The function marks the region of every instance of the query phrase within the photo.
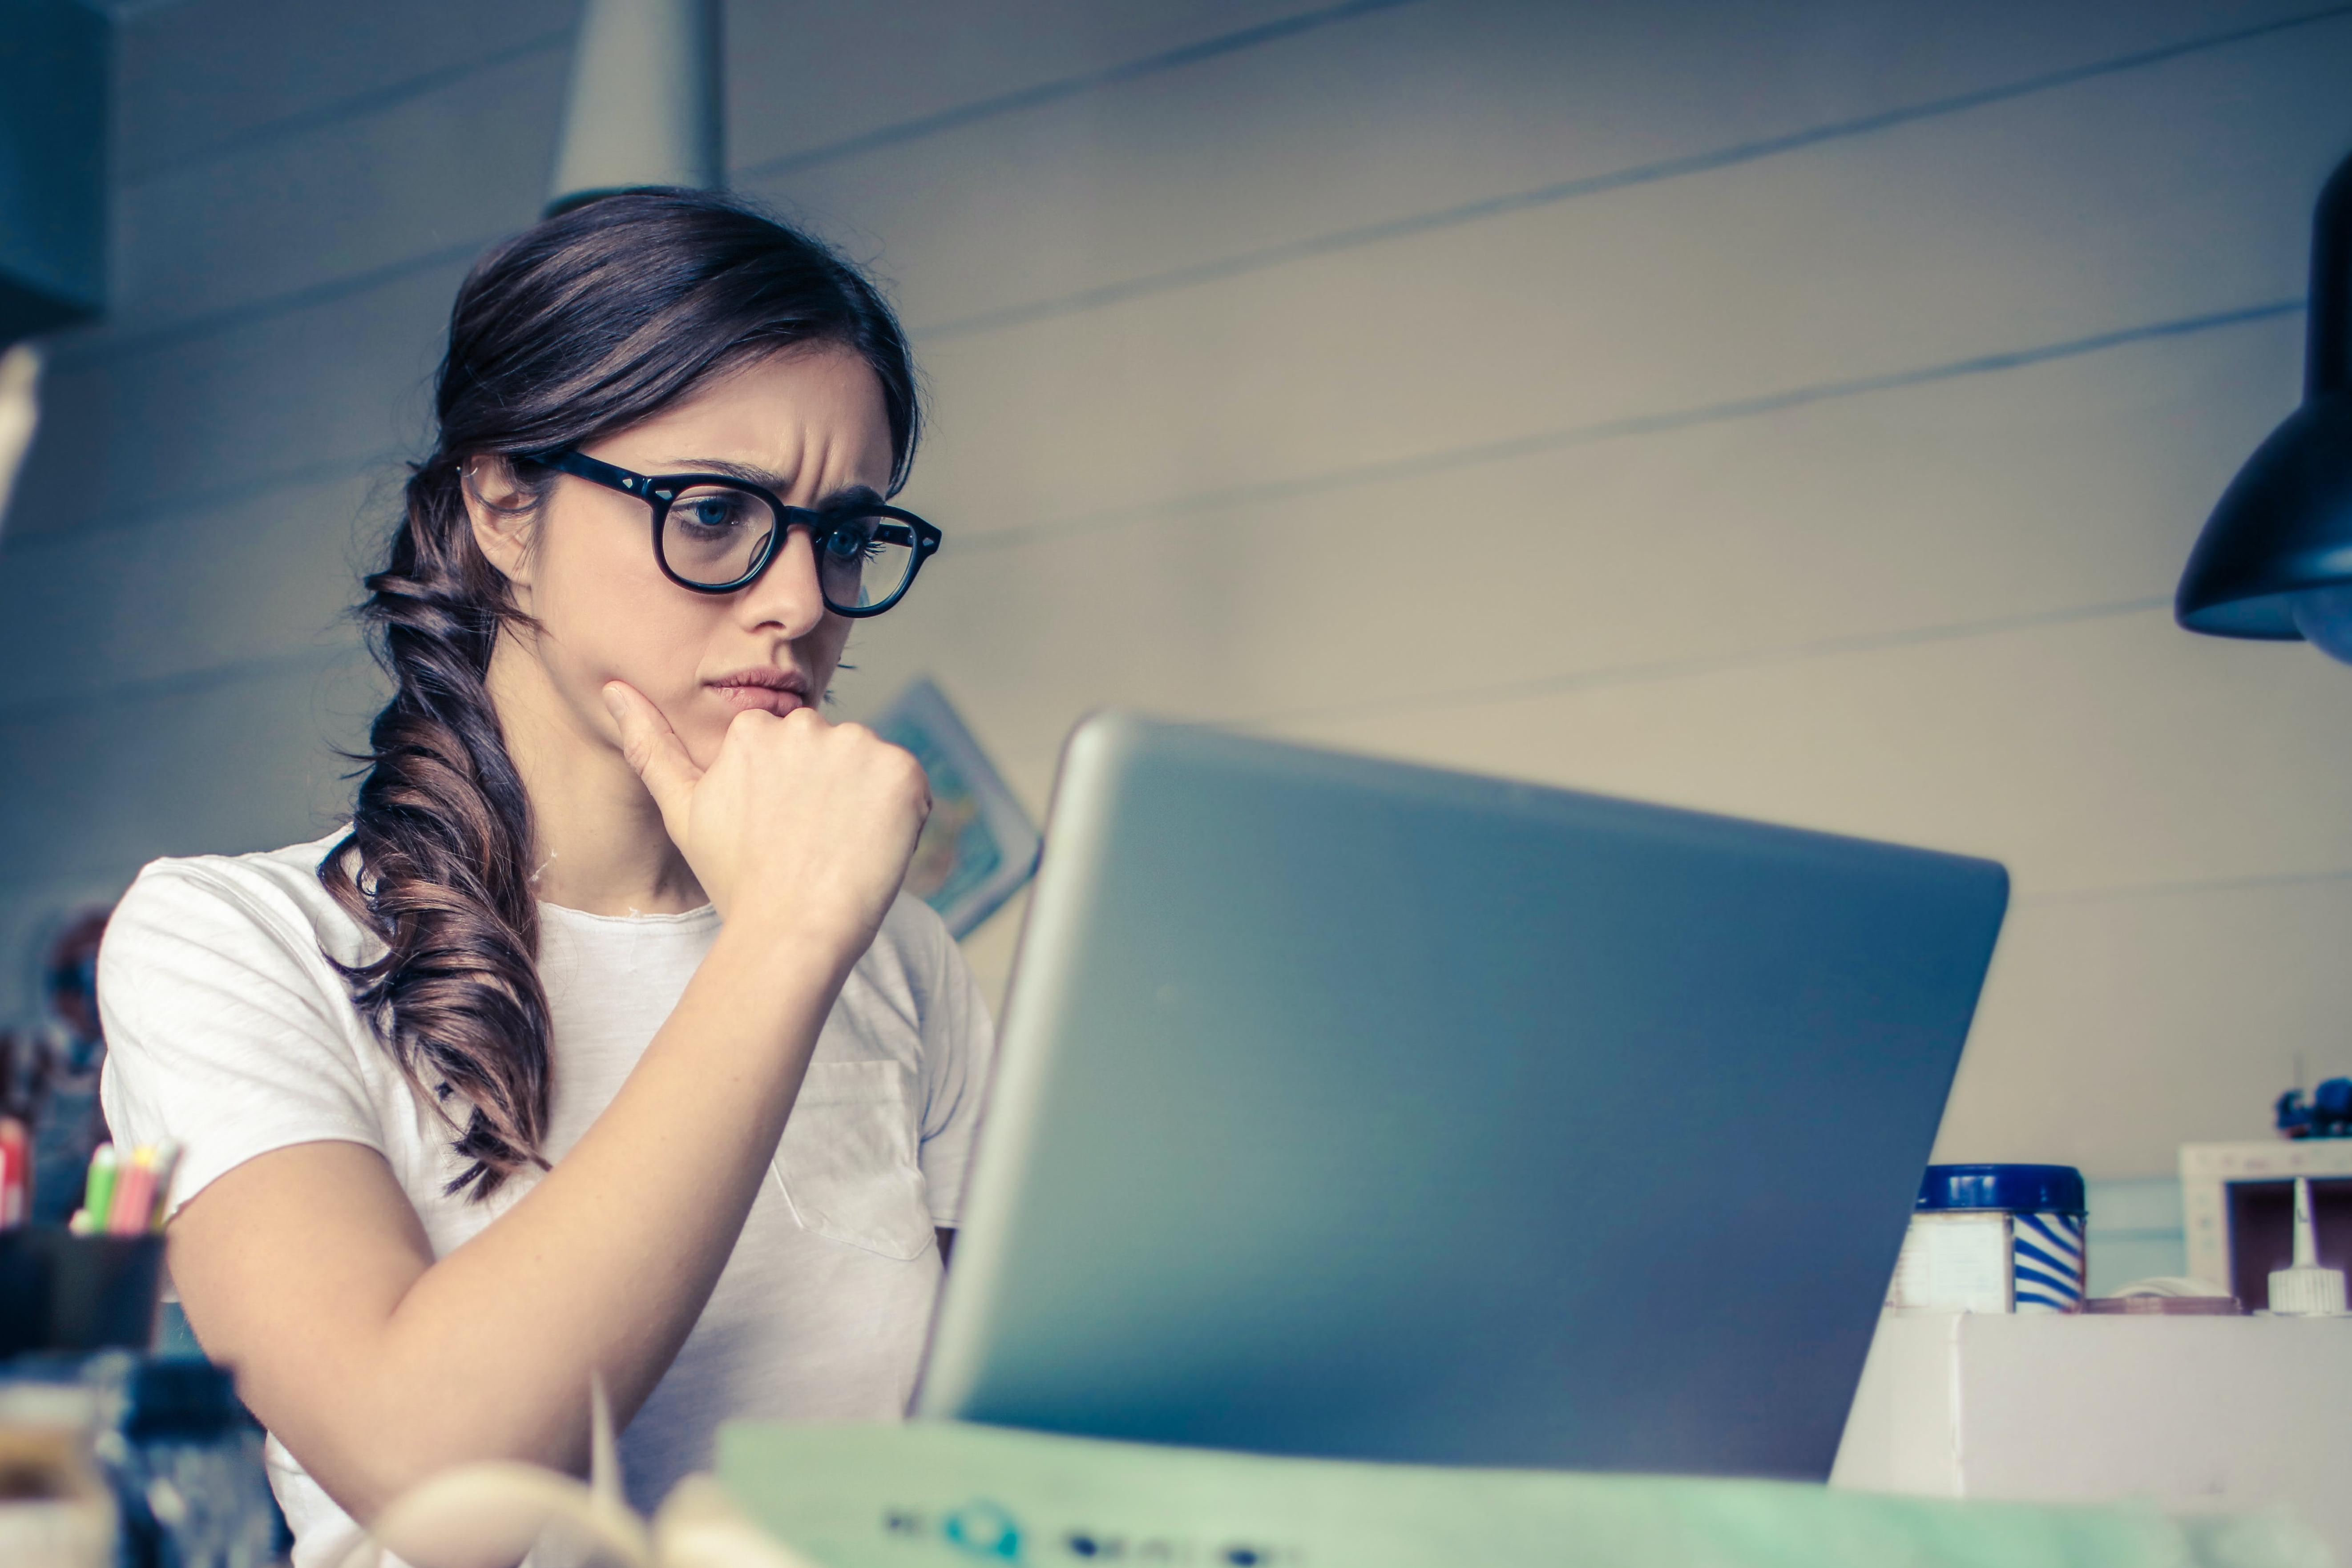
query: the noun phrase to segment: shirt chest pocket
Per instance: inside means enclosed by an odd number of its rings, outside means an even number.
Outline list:
[[[916,1118],[907,1070],[894,1061],[814,1062],[810,1064],[771,1169],[797,1224],[804,1230],[894,1258],[912,1260],[934,1244],[934,1233],[917,1154]]]

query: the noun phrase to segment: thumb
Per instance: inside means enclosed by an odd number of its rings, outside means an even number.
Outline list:
[[[675,837],[684,827],[688,796],[703,772],[694,764],[664,716],[652,702],[624,681],[614,680],[605,684],[602,694],[618,727],[623,754],[650,792]]]

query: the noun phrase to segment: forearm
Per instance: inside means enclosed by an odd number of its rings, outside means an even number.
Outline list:
[[[772,1156],[845,967],[818,947],[744,929],[725,931],[624,1086],[593,1126],[509,1212],[360,1318],[349,1339],[328,1352],[342,1397],[321,1401],[316,1384],[265,1417],[336,1500],[362,1519],[407,1484],[449,1464],[488,1458],[520,1458],[576,1469],[585,1465],[589,1377],[601,1372],[622,1422],[649,1395],[695,1323],[727,1260]],[[325,1368],[287,1364],[286,1373],[311,1378]]]

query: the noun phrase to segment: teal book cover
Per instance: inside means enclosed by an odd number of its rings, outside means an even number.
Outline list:
[[[918,679],[869,724],[877,734],[911,752],[926,770],[934,803],[909,868],[906,890],[929,903],[959,940],[980,925],[1034,875],[1042,845],[1038,830],[951,704],[933,682]]]

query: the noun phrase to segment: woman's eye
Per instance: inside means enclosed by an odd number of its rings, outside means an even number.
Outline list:
[[[687,491],[672,503],[668,515],[671,523],[702,532],[726,531],[740,528],[752,521],[756,501],[746,494],[720,489],[698,489]]]
[[[835,558],[845,561],[861,558],[868,552],[868,541],[864,530],[853,526],[837,527],[825,536],[824,547]]]

